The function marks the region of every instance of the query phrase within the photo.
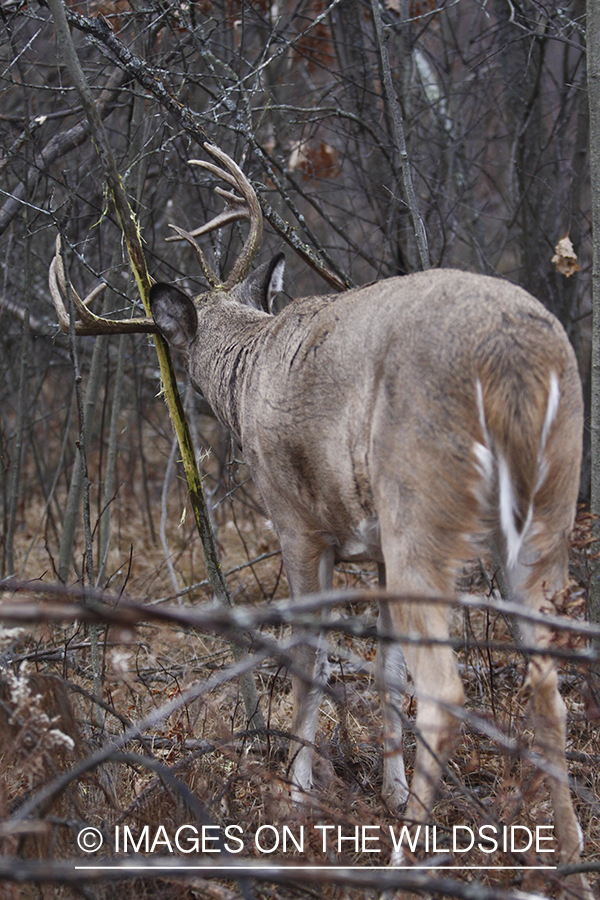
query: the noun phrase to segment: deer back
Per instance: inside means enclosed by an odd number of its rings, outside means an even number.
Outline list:
[[[276,524],[302,520],[305,528],[335,535],[340,547],[350,544],[358,529],[377,516],[378,497],[393,490],[398,494],[396,514],[400,524],[405,510],[429,492],[444,490],[431,531],[469,527],[498,493],[498,473],[505,467],[511,483],[510,513],[518,531],[526,520],[535,491],[543,488],[543,469],[552,465],[545,448],[560,403],[563,439],[572,442],[574,458],[581,440],[581,392],[574,355],[562,326],[536,299],[507,281],[451,270],[433,270],[409,276],[393,278],[339,295],[296,300],[275,317],[240,303],[245,290],[216,291],[182,303],[186,309],[192,303],[196,325],[187,329],[184,345],[191,379],[243,446],[245,458]],[[165,287],[156,285],[153,310],[160,328],[159,295],[173,297]],[[170,313],[179,322],[185,313]]]

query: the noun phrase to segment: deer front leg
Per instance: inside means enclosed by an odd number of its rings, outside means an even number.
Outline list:
[[[409,792],[403,757],[403,736],[402,705],[407,679],[406,665],[402,649],[398,643],[393,640],[380,638],[377,649],[375,673],[376,684],[379,695],[383,721],[383,797],[392,808],[399,808],[407,801]],[[380,634],[389,638],[394,634],[388,601],[381,600],[379,606],[378,630]],[[385,566],[379,565],[379,586],[385,588]]]
[[[292,785],[292,796],[295,802],[301,802],[304,795],[312,786],[313,748],[317,729],[318,715],[324,689],[329,679],[330,669],[326,641],[322,635],[314,639],[315,643],[298,645],[293,654],[294,665],[303,671],[305,677],[292,676],[293,694],[293,707],[292,734],[300,740],[290,742],[290,770]]]
[[[305,642],[297,643],[292,652],[293,666],[296,671],[292,674],[293,706],[292,734],[301,740],[290,742],[290,775],[292,783],[292,799],[300,803],[304,795],[312,786],[313,748],[317,727],[318,717],[323,691],[328,682],[330,670],[326,637],[322,635],[309,634]],[[299,598],[307,594],[330,590],[332,586],[334,555],[333,548],[312,545],[304,546],[301,540],[287,541],[282,538],[282,550],[285,568],[292,598]]]

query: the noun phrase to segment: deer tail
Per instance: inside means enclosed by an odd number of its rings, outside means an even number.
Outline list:
[[[476,390],[481,439],[475,446],[478,467],[488,484],[494,484],[499,526],[505,543],[506,561],[509,567],[515,566],[533,519],[535,495],[548,475],[548,465],[546,451],[549,435],[557,415],[560,401],[560,388],[558,374],[552,370],[542,379],[532,376],[529,383],[517,382],[507,384],[504,379],[487,380],[492,386],[486,390],[477,378]]]

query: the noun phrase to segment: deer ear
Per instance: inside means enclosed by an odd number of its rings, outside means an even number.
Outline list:
[[[270,264],[268,271],[268,278],[263,303],[263,309],[273,315],[273,302],[276,294],[283,290],[285,263],[284,253],[280,252],[273,259]]]
[[[151,286],[149,299],[153,318],[160,331],[168,342],[177,349],[186,350],[196,334],[197,328],[197,313],[193,302],[187,294],[172,285],[161,283],[157,283]]]
[[[240,294],[238,298],[244,303],[273,315],[273,300],[277,293],[282,290],[285,261],[284,254],[280,252],[270,262],[264,263],[251,273],[240,287]]]

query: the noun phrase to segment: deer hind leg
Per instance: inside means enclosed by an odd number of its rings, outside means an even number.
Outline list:
[[[557,672],[553,660],[542,653],[552,642],[552,632],[544,626],[530,623],[518,623],[525,645],[538,647],[541,654],[531,657],[523,692],[530,700],[537,748],[546,762],[547,774],[546,778],[554,807],[555,830],[558,841],[561,862],[567,864],[579,861],[582,845],[582,834],[573,805],[570,792],[566,759],[566,707],[559,692]],[[534,612],[553,612],[551,598],[565,586],[567,577],[567,542],[565,537],[564,544],[544,559],[540,552],[525,544],[520,554],[518,562],[505,568],[512,597]],[[587,881],[580,879],[580,884],[587,890]]]
[[[437,787],[459,731],[459,722],[454,713],[464,703],[464,693],[452,650],[446,643],[449,635],[448,610],[443,604],[427,603],[427,597],[452,594],[453,578],[442,578],[443,565],[436,566],[435,575],[424,560],[420,566],[415,566],[416,553],[402,555],[396,547],[385,548],[388,593],[422,598],[417,601],[390,600],[388,605],[391,624],[396,635],[419,635],[436,643],[407,643],[404,647],[404,654],[413,679],[417,704],[416,724],[417,754],[406,814],[406,820],[417,823],[426,823],[432,808]]]
[[[305,642],[298,643],[292,650],[293,667],[294,671],[292,675],[293,705],[292,734],[301,740],[290,742],[290,775],[293,786],[292,797],[295,802],[301,802],[313,783],[313,747],[317,729],[318,715],[324,689],[328,682],[330,671],[327,641],[323,635],[310,635]],[[300,554],[302,542],[298,540],[293,542],[293,549],[282,540],[283,557],[292,598],[332,588],[334,553],[331,547],[317,548],[307,545],[305,554]]]

